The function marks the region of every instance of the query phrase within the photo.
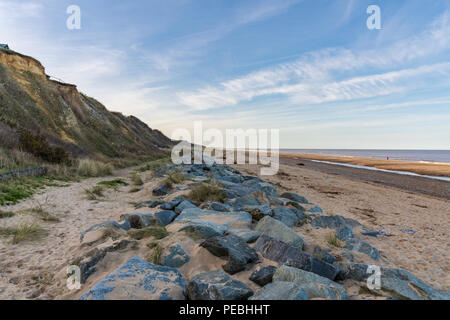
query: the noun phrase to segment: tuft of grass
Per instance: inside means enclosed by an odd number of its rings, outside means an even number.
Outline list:
[[[39,218],[44,221],[51,222],[59,222],[60,220],[59,218],[54,215],[50,214],[48,211],[44,210],[42,206],[39,206],[29,209],[29,213],[30,212],[34,214]]]
[[[98,200],[99,197],[103,197],[104,196],[103,191],[104,193],[104,187],[100,186],[95,186],[90,189],[85,189],[85,191],[87,195],[88,200]]]
[[[147,244],[148,247],[152,249],[152,250],[151,254],[148,255],[146,259],[149,262],[151,262],[155,264],[159,264],[160,262],[161,255],[162,251],[162,247],[157,243],[155,242],[153,243]]]
[[[129,190],[129,193],[135,193],[140,191],[142,189],[138,188],[133,188]]]
[[[342,247],[342,243],[341,242],[337,237],[334,231],[330,233],[329,233],[327,237],[327,242],[329,246],[338,248]]]
[[[122,179],[118,178],[116,179],[104,181],[99,182],[98,185],[107,187],[115,189],[117,189],[119,185],[128,186],[128,185],[129,184]]]
[[[144,166],[138,169],[139,172],[152,171],[154,171],[160,168],[170,162],[170,157],[167,157],[153,161],[150,162]]]
[[[32,224],[24,222],[14,227],[0,227],[0,236],[12,237],[12,243],[15,244],[25,241],[31,241],[36,240],[42,237],[46,233],[40,226],[36,224]]]
[[[128,232],[128,235],[132,238],[138,240],[145,239],[143,238],[153,237],[159,240],[164,238],[168,236],[169,232],[166,231],[165,227],[159,226],[151,226],[153,227],[148,227],[136,230],[132,230]]]
[[[207,201],[218,202],[224,202],[226,198],[226,193],[221,189],[220,185],[214,182],[209,183],[204,183],[200,185],[193,187],[187,197],[193,201],[197,203],[202,203]]]
[[[4,212],[5,211],[0,211],[0,219],[12,217],[16,214],[13,212],[8,212],[10,211]]]
[[[134,172],[131,177],[131,179],[134,185],[137,186],[142,186],[144,183],[140,175],[138,174],[140,173]]]
[[[98,161],[87,159],[82,159],[84,160],[80,160],[78,165],[77,172],[78,175],[84,177],[99,177],[112,175],[113,171],[113,167],[109,164],[108,164]]]
[[[167,176],[166,180],[174,184],[179,184],[185,181],[185,177],[181,170],[177,168],[167,172]]]

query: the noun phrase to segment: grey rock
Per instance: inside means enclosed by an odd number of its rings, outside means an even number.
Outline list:
[[[275,281],[277,282],[272,282],[266,285],[262,288],[257,291],[249,300],[308,300],[308,295],[306,291],[302,288],[294,283],[289,282]]]
[[[347,299],[347,291],[339,284],[319,275],[296,268],[294,268],[287,266],[282,266],[278,268],[273,276],[273,281],[277,281],[292,282],[298,285],[306,291],[308,299],[315,298],[323,298],[329,300],[343,300]]]
[[[265,258],[300,269],[320,275],[334,281],[339,271],[338,268],[330,264],[320,260],[298,248],[264,235],[262,235],[257,241],[254,247],[254,249],[260,252]]]
[[[162,196],[167,195],[170,190],[171,189],[169,184],[167,183],[164,184],[156,188],[152,191],[152,194],[155,196]]]
[[[198,220],[209,221],[215,223],[218,221],[222,221],[219,223],[229,228],[243,228],[241,227],[249,228],[252,223],[252,218],[250,214],[246,212],[222,212],[210,210],[204,210],[197,208],[188,208],[183,211],[175,220],[175,222],[186,223],[192,220]]]
[[[329,250],[325,250],[321,248],[318,246],[317,245],[314,249],[314,254],[317,258],[330,264],[337,262],[337,259],[329,253]]]
[[[160,225],[165,226],[169,224],[176,218],[176,214],[172,211],[164,210],[166,211],[162,211],[154,213],[154,215]]]
[[[232,229],[228,231],[228,233],[238,237],[245,241],[245,242],[250,243],[254,242],[259,238],[260,234],[259,232],[253,230],[247,229]]]
[[[120,221],[124,221],[129,224],[131,228],[138,229],[144,228],[149,226],[153,226],[158,224],[158,220],[153,213],[127,213],[129,214],[124,214],[120,216]]]
[[[355,238],[348,240],[347,241],[344,247],[346,249],[355,251],[363,253],[367,255],[372,259],[377,261],[380,257],[380,254],[378,250],[370,245],[370,244],[362,240]]]
[[[195,234],[201,238],[208,238],[223,235],[228,229],[227,225],[218,224],[197,219],[190,219],[184,226],[179,229],[179,231],[186,231]]]
[[[149,200],[151,201],[146,201],[142,202],[135,207],[137,209],[139,209],[144,207],[153,208],[158,207],[156,206],[160,205],[164,203],[161,201],[155,201]]]
[[[403,269],[384,267],[380,267],[381,275],[380,279],[381,285],[381,290],[373,290],[381,294],[386,294],[394,298],[400,299],[421,300],[446,300],[450,298],[450,292],[448,291],[437,290],[428,285],[407,271]],[[370,272],[369,265],[353,263],[339,263],[340,270],[339,277],[341,279],[350,279],[366,283],[368,278],[374,274],[374,271]]]
[[[177,198],[169,202],[167,202],[161,205],[160,208],[164,210],[172,210],[178,205],[179,205],[182,200],[183,202],[183,199]]]
[[[334,229],[336,233],[337,238],[343,241],[353,238],[354,234],[351,226],[347,223],[346,219],[340,216],[319,216],[312,220],[311,226],[318,228],[325,228]]]
[[[303,239],[296,233],[291,229],[281,222],[270,217],[266,216],[258,222],[255,228],[261,235],[265,235],[286,243],[297,248],[302,249],[304,244]]]
[[[272,210],[273,212],[273,218],[280,221],[289,227],[298,226],[302,225],[303,224],[307,221],[307,216],[301,211],[297,209],[290,208],[284,207],[277,207]]]
[[[257,284],[261,286],[264,286],[269,283],[272,282],[273,276],[275,272],[278,268],[274,266],[264,266],[254,271],[251,275],[249,279]]]
[[[188,295],[191,300],[244,300],[251,296],[253,292],[247,285],[240,281],[233,279],[220,270],[216,270],[199,274],[193,277],[188,286]]]
[[[184,200],[181,202],[175,207],[174,211],[178,214],[180,214],[183,210],[191,208],[198,208],[192,201],[188,200]]]
[[[320,207],[316,206],[308,210],[310,213],[323,213],[323,211]]]
[[[223,212],[227,212],[231,211],[231,207],[229,205],[221,203],[216,202],[212,202],[211,204],[210,202],[210,208],[213,210]]]
[[[227,259],[227,263],[222,266],[225,271],[230,274],[234,274],[243,270],[244,270],[247,264],[255,262],[258,260],[258,256],[255,250],[247,245],[247,243],[240,238],[232,235],[213,237],[206,240],[199,245],[205,248],[214,255],[222,258]]]
[[[260,204],[258,201],[253,198],[249,197],[240,197],[235,199],[230,203],[234,210],[235,210],[239,211],[248,206],[259,206]]]
[[[308,204],[309,202],[305,197],[297,195],[297,194],[289,192],[286,192],[282,194],[281,197],[282,198],[290,199],[291,200],[299,203]]]
[[[169,247],[168,250],[169,252],[165,254],[161,257],[161,264],[164,266],[178,268],[189,262],[190,258],[189,256],[178,243]]]
[[[78,299],[83,300],[185,300],[184,292],[186,289],[186,284],[183,278],[177,269],[168,267],[155,265],[144,260],[138,257],[132,257],[120,267],[104,278]]]

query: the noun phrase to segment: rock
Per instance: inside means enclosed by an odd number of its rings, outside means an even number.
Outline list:
[[[192,201],[188,200],[182,200],[175,208],[175,212],[178,214],[180,214],[183,210],[191,208],[198,208]]]
[[[244,300],[251,296],[253,292],[247,285],[240,281],[233,279],[220,270],[216,270],[199,274],[193,277],[188,286],[188,295],[191,300]]]
[[[249,197],[240,197],[235,199],[230,203],[233,208],[235,211],[239,211],[248,206],[259,206],[260,204],[258,201],[253,198]]]
[[[182,197],[178,197],[172,200],[173,201],[167,202],[165,203],[160,206],[160,209],[165,210],[172,210],[177,206],[181,203],[180,202],[184,200],[184,198]]]
[[[120,224],[114,221],[109,221],[101,223],[92,226],[80,234],[80,242],[84,242],[83,241],[87,234],[103,229],[104,230],[110,230],[123,234],[125,234],[131,227],[130,223],[126,220],[124,224]],[[104,236],[102,232],[100,236]],[[91,243],[96,241],[89,241]]]
[[[319,216],[312,220],[311,226],[318,228],[325,228],[334,229],[336,233],[337,238],[343,241],[353,238],[354,234],[351,226],[347,223],[346,219],[340,216]]]
[[[197,219],[193,219],[188,221],[185,225],[180,228],[179,231],[186,231],[194,234],[201,238],[208,238],[222,235],[228,230],[228,226],[214,223]]]
[[[261,235],[265,235],[273,238],[298,248],[303,249],[304,242],[302,238],[291,229],[281,222],[270,217],[266,216],[258,222],[255,228]]]
[[[261,286],[265,286],[267,284],[271,282],[274,274],[277,269],[275,266],[264,266],[254,271],[251,275],[249,279],[257,284]]]
[[[128,248],[133,248],[137,245],[136,241],[126,239],[121,240],[113,242],[112,244],[105,246],[106,245],[101,245],[94,249],[88,252],[85,256],[75,259],[75,263],[80,268],[81,274],[80,280],[84,284],[88,277],[96,271],[96,265],[110,252],[121,251]]]
[[[245,241],[245,242],[250,243],[255,242],[258,238],[260,236],[259,232],[248,229],[233,229],[228,231],[228,233],[238,237]]]
[[[339,284],[316,274],[299,269],[286,266],[282,266],[278,268],[273,276],[273,281],[277,281],[292,282],[300,286],[307,293],[308,299],[315,298],[323,298],[329,300],[343,300],[347,299],[347,291]]]
[[[186,263],[189,262],[190,258],[189,256],[178,243],[169,247],[168,250],[169,252],[161,257],[161,265],[171,267],[178,268],[182,266]]]
[[[262,219],[263,217],[268,216],[272,216],[273,214],[272,209],[271,211],[270,206],[266,205],[249,205],[247,206],[241,207],[241,211],[242,210],[249,213],[252,217],[253,221],[258,221]]]
[[[162,196],[167,195],[171,188],[170,184],[166,183],[156,188],[152,191],[152,194],[155,196]]]
[[[228,260],[226,264],[222,266],[225,271],[230,274],[234,274],[243,270],[244,270],[247,264],[255,262],[258,260],[258,256],[255,250],[247,245],[247,243],[240,238],[233,235],[228,235],[224,236],[221,236],[209,238],[199,245],[205,248],[214,255]]]
[[[426,284],[421,280],[417,278],[406,270],[386,267],[380,267],[381,275],[380,279],[381,285],[380,290],[373,290],[380,294],[386,294],[394,298],[400,299],[421,300],[448,300],[450,297],[450,291],[445,291],[437,290]],[[353,263],[339,263],[340,270],[339,279],[350,279],[366,283],[369,276],[373,276],[374,271],[368,270],[369,266],[370,265]]]
[[[175,212],[164,210],[166,211],[162,211],[154,213],[154,215],[160,225],[165,226],[171,223],[176,217],[177,216]]]
[[[186,284],[183,278],[177,269],[168,267],[155,265],[144,260],[138,257],[133,257],[126,262],[120,267],[104,278],[78,299],[83,300],[185,300],[184,292],[186,288]]]
[[[273,218],[280,221],[289,227],[298,226],[304,224],[307,220],[307,216],[301,211],[297,209],[290,208],[284,207],[277,207],[272,210],[273,212]]]
[[[297,194],[289,192],[286,192],[281,195],[281,198],[284,198],[289,199],[296,202],[305,204],[309,204],[309,202],[305,197],[297,195]]]
[[[155,201],[149,200],[151,201],[146,201],[142,202],[134,207],[137,209],[144,208],[142,207],[154,208],[164,203],[160,201]]]
[[[341,255],[340,256],[344,259],[348,260],[349,262],[353,262],[354,260],[354,255],[352,253],[348,252],[343,252],[339,254]]]
[[[337,259],[329,253],[329,250],[325,250],[321,248],[318,246],[317,245],[314,249],[314,255],[319,259],[330,264],[337,262]]]
[[[273,282],[266,285],[249,298],[249,300],[307,300],[308,298],[307,292],[299,286],[294,283],[290,282],[286,282],[276,281],[278,282]]]
[[[323,211],[320,207],[316,206],[308,210],[310,213],[323,213]]]
[[[296,247],[294,247],[281,241],[271,238],[265,235],[261,235],[254,246],[254,249],[260,252],[265,258],[300,269],[317,274],[328,279],[333,280],[335,279],[339,271],[339,269],[330,264],[320,260]]]
[[[189,208],[184,210],[175,220],[175,222],[180,223],[186,223],[192,220],[201,220],[206,222],[210,222],[223,225],[229,228],[249,228],[252,223],[252,218],[250,214],[246,212],[222,212],[210,210],[204,210],[197,208]]]
[[[231,207],[229,205],[217,202],[213,202],[209,204],[210,209],[217,211],[223,212],[227,212],[231,211]]]
[[[363,253],[367,255],[372,259],[377,261],[380,257],[380,254],[378,250],[366,242],[356,238],[352,238],[354,239],[347,240],[347,241],[344,247],[346,249],[355,251]]]
[[[124,214],[120,216],[120,221],[124,221],[128,223],[131,227],[132,228],[137,229],[141,229],[149,226],[153,226],[158,224],[158,220],[153,213],[127,213],[129,214]]]

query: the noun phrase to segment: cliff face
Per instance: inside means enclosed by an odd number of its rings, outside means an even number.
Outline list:
[[[44,135],[50,144],[62,147],[74,156],[104,156],[112,158],[154,154],[172,146],[173,142],[157,130],[153,130],[140,120],[132,116],[125,116],[119,113],[110,112],[98,101],[79,92],[76,86],[52,80],[45,74],[45,70],[41,63],[35,59],[9,50],[0,49],[0,129],[9,133],[8,139],[14,139],[20,129],[26,129]],[[0,135],[0,146],[5,145],[11,146],[13,143]]]

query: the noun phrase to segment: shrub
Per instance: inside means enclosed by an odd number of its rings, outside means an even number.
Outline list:
[[[21,147],[26,151],[48,162],[53,163],[70,163],[69,159],[69,155],[63,148],[59,147],[50,147],[45,137],[39,134],[33,135],[30,131],[26,130],[22,130],[19,138]]]
[[[185,179],[185,177],[183,173],[179,168],[167,172],[167,180],[172,183],[174,184],[178,184],[183,182]]]
[[[78,175],[84,177],[99,177],[112,175],[113,171],[112,166],[108,164],[98,161],[87,159],[83,159],[81,160],[80,160],[78,165],[77,172]]]
[[[337,237],[335,233],[336,232],[332,232],[328,234],[327,240],[328,244],[332,247],[336,247],[338,248],[342,246],[341,242]]]
[[[15,213],[7,211],[8,212],[0,211],[0,219],[12,217],[16,214]]]
[[[160,262],[161,255],[162,251],[162,247],[157,243],[153,243],[146,245],[153,250],[152,251],[151,254],[145,259],[149,262],[151,262],[155,264],[159,264]]]
[[[224,202],[226,198],[226,193],[221,189],[220,185],[214,182],[209,183],[204,183],[193,188],[189,194],[188,193],[188,198],[197,203],[202,203],[206,201],[219,202]]]
[[[122,179],[118,178],[118,179],[111,180],[99,182],[98,185],[102,185],[108,187],[116,189],[119,185],[129,186],[127,185],[129,184]]]
[[[103,194],[104,188],[101,186],[95,186],[90,189],[85,189],[85,193],[86,192],[88,196],[88,200],[97,200],[99,196],[100,197],[102,197],[105,195]]]
[[[134,172],[131,177],[131,179],[134,185],[137,186],[142,186],[144,183],[140,175],[136,172]]]

